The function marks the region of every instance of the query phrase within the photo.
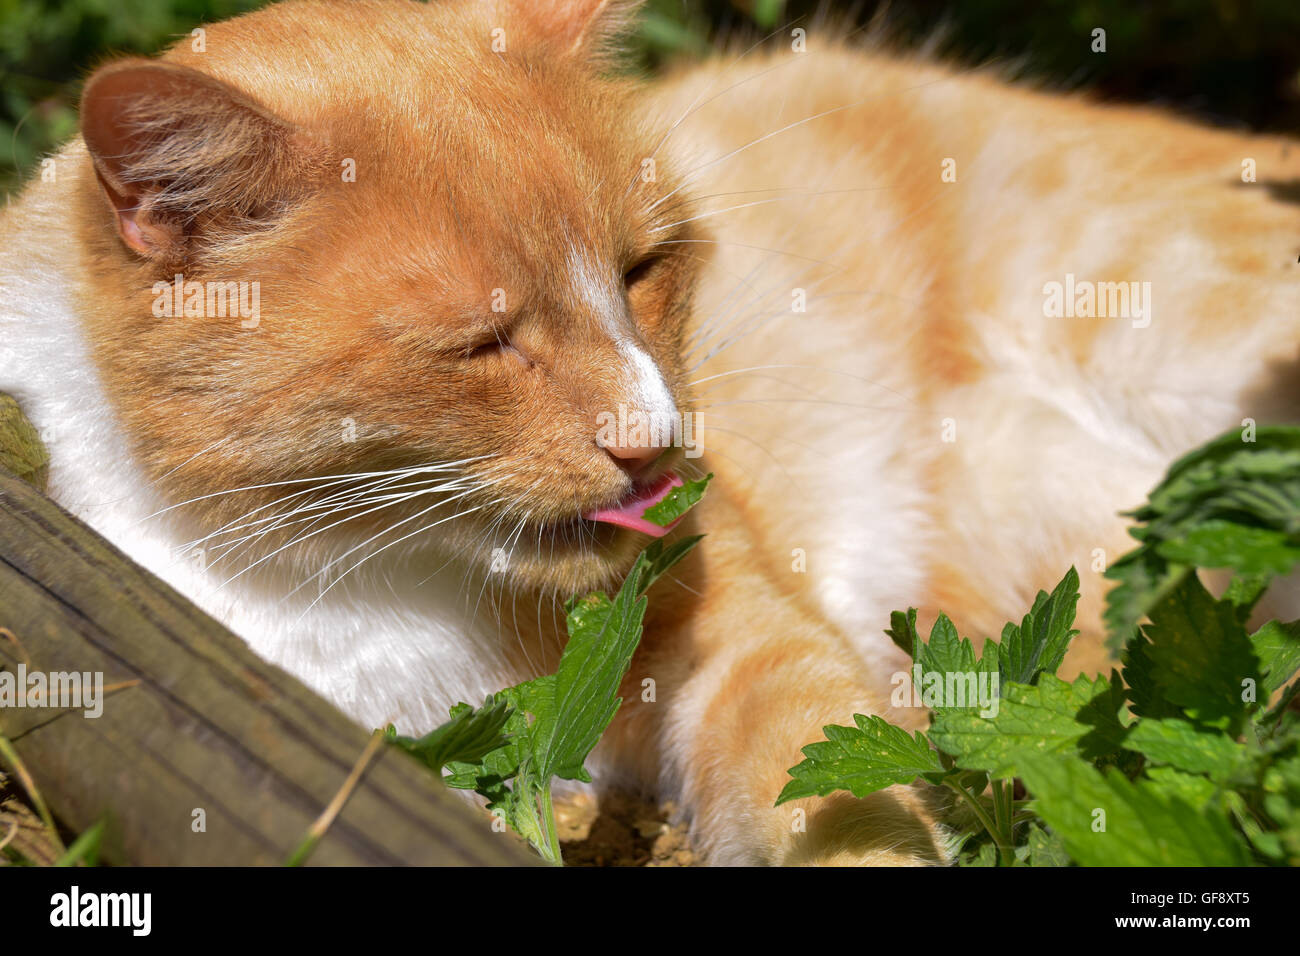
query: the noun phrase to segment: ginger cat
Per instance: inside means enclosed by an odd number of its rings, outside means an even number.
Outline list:
[[[202,50],[187,38],[158,59],[107,63],[85,85],[81,134],[6,212],[0,230],[0,389],[17,396],[50,448],[52,496],[362,724],[423,733],[448,709],[553,667],[564,637],[559,602],[573,592],[614,586],[647,540],[637,516],[676,480],[716,472],[708,497],[682,524],[708,538],[655,592],[621,711],[593,759],[599,782],[645,787],[681,800],[699,847],[713,863],[941,863],[947,858],[936,798],[911,788],[772,806],[802,746],[859,711],[918,726],[924,711],[891,712],[891,677],[906,666],[882,632],[892,609],[944,610],[975,637],[995,633],[1074,564],[1084,577],[1076,670],[1101,667],[1099,563],[1127,550],[1122,510],[1137,505],[1174,457],[1229,426],[1296,417],[1300,145],[1212,130],[1157,114],[1009,87],[987,72],[961,71],[839,44],[831,30],[718,57],[647,85],[611,75],[618,35],[637,11],[619,0],[293,0],[208,28]],[[597,423],[620,408],[692,424],[703,458],[687,457],[686,424],[654,440],[600,440]],[[1097,317],[1076,314],[1093,282],[1098,284]],[[191,315],[187,282],[207,283]]]

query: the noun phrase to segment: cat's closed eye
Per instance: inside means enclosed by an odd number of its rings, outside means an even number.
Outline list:
[[[530,364],[529,360],[512,342],[509,337],[503,334],[498,334],[492,337],[486,337],[480,341],[467,346],[463,354],[464,358],[470,361],[477,361],[504,358],[510,358],[525,364]]]
[[[491,338],[467,346],[464,353],[465,357],[471,359],[478,359],[494,357],[502,353],[509,343],[499,338]]]
[[[640,260],[625,272],[623,279],[625,289],[629,291],[653,278],[662,262],[662,257],[656,256],[648,256]]]

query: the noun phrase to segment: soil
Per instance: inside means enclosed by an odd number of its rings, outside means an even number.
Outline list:
[[[692,866],[700,864],[688,839],[687,826],[683,823],[671,823],[677,808],[670,802],[655,804],[621,792],[606,792],[597,799],[588,794],[578,794],[557,803],[555,813],[563,858],[567,866]]]

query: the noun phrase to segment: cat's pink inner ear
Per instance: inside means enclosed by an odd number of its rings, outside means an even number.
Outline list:
[[[104,66],[89,79],[81,100],[81,130],[97,177],[116,218],[119,235],[127,247],[146,257],[167,258],[177,256],[203,223],[212,229],[254,218],[289,191],[305,184],[307,168],[315,158],[302,147],[306,140],[290,126],[227,85],[195,70],[155,61],[129,60]]]
[[[644,0],[502,0],[514,20],[523,22],[532,36],[558,45],[567,53],[598,55],[616,38],[630,29]]]
[[[126,245],[143,256],[155,255],[175,237],[165,223],[151,221],[149,216],[140,214],[150,192],[150,184],[132,180],[131,169],[138,159],[142,146],[132,129],[129,117],[136,103],[157,83],[155,71],[116,69],[94,77],[83,96],[81,121],[83,136],[91,155],[97,177],[106,196],[116,215],[119,234]]]

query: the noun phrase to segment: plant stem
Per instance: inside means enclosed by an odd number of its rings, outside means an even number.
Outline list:
[[[542,849],[542,854],[548,861],[557,865],[563,865],[554,814],[551,787],[549,783],[541,789],[541,825],[546,844]]]
[[[999,828],[999,833],[1001,838],[1000,847],[1003,853],[1003,861],[1005,865],[1011,865],[1014,842],[1013,834],[1012,791],[1009,782],[998,780],[993,782],[993,795],[995,811],[995,820]]]
[[[1004,865],[1010,865],[1013,860],[1013,855],[1011,847],[997,824],[989,816],[977,797],[951,779],[947,779],[943,782],[962,797],[970,806],[975,814],[992,838],[999,851],[1001,860]],[[994,805],[996,812],[997,801],[995,797]]]
[[[1009,847],[1014,845],[1014,826],[1016,822],[1014,812],[1013,786],[1011,782],[998,780],[994,784],[994,790],[998,808],[1000,811],[998,823]]]

